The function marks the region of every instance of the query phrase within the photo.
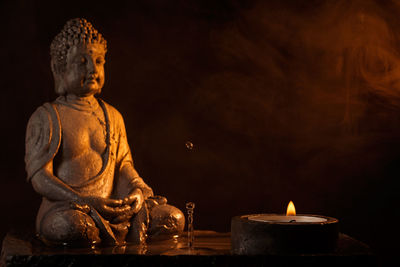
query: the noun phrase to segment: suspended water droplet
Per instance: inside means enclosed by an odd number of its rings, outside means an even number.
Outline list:
[[[194,146],[192,142],[188,141],[185,143],[185,145],[188,150],[192,150]]]

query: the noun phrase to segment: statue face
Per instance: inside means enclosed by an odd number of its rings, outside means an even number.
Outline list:
[[[88,96],[100,93],[104,83],[104,74],[105,52],[104,47],[100,44],[80,44],[70,48],[67,55],[67,62],[66,69],[61,78],[64,87],[67,94],[73,94],[79,96]]]

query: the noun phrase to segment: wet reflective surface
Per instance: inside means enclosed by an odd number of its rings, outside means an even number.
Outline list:
[[[149,240],[146,244],[138,245],[126,243],[126,245],[118,246],[94,246],[90,248],[73,248],[64,246],[58,247],[47,247],[32,235],[28,238],[29,234],[20,234],[16,233],[12,235],[9,234],[6,239],[9,249],[13,254],[50,255],[91,255],[96,254],[100,255],[121,254],[152,255],[223,255],[230,254],[231,245],[230,244],[230,233],[219,233],[212,231],[203,231],[199,230],[194,232],[195,238],[193,250],[188,247],[188,241],[186,232],[181,235],[169,240]]]
[[[123,246],[82,248],[57,247],[53,248],[44,246],[31,234],[15,233],[8,233],[3,241],[0,266],[13,267],[30,266],[35,267],[39,266],[52,267],[97,266],[101,267],[110,266],[122,267],[133,266],[161,266],[165,267],[190,266],[306,266],[376,266],[376,259],[369,248],[364,244],[344,234],[340,234],[338,248],[336,252],[325,254],[268,255],[231,255],[230,233],[218,233],[211,231],[195,231],[194,249],[190,250],[187,245],[187,232],[174,240],[150,241],[145,245],[140,246],[129,244]]]

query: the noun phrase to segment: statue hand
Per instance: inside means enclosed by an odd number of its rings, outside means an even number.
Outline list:
[[[112,219],[120,216],[125,214],[130,211],[131,207],[123,202],[122,200],[111,199],[94,196],[86,196],[82,197],[82,202],[94,208],[95,209],[103,216],[107,219]]]
[[[128,205],[130,206],[130,210],[122,215],[117,217],[112,220],[112,223],[119,223],[121,222],[130,220],[134,214],[138,213],[141,208],[142,208],[144,200],[144,197],[141,189],[136,188],[138,189],[135,189],[125,198],[122,201],[124,205]]]
[[[144,197],[141,189],[137,188],[136,188],[125,198],[123,200],[123,204],[128,205],[130,205],[133,213],[137,213],[142,207],[144,201]]]

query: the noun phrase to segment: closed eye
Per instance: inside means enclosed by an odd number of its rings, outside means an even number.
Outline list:
[[[104,64],[105,62],[106,61],[102,58],[97,58],[96,60],[96,64],[100,65],[98,64]]]

